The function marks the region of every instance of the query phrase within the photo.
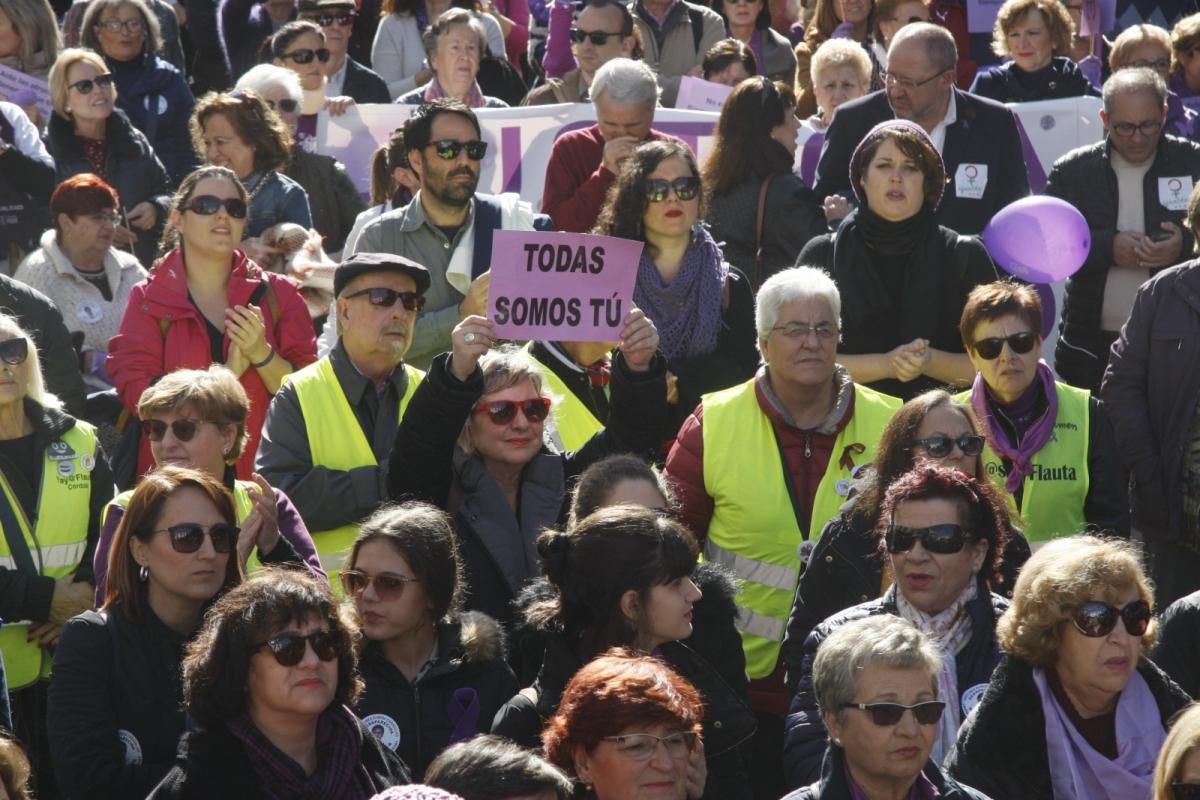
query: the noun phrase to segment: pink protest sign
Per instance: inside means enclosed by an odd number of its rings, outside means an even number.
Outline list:
[[[618,341],[624,316],[631,310],[634,285],[643,243],[618,238],[585,234],[531,232],[498,230],[494,233],[489,293],[489,318],[496,323],[497,335],[511,339],[574,341]]]
[[[687,109],[720,112],[726,99],[732,92],[733,88],[729,86],[686,75],[681,78],[675,106],[678,109]]]

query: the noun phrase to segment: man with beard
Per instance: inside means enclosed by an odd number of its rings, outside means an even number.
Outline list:
[[[468,315],[486,316],[492,234],[496,230],[550,230],[550,218],[537,214],[515,194],[489,195],[476,192],[481,164],[487,150],[477,118],[465,104],[455,98],[441,98],[422,106],[403,126],[409,165],[420,181],[420,188],[409,204],[380,216],[365,227],[355,247],[356,253],[388,253],[404,256],[426,266],[431,278],[425,311],[418,317],[408,361],[426,367],[434,355],[450,349],[452,329]]]
[[[414,327],[430,283],[430,274],[423,266],[403,257],[380,254],[359,254],[348,259],[336,269],[333,281],[340,338],[330,354],[291,375],[275,395],[269,407],[256,460],[257,471],[291,496],[311,534],[325,570],[336,587],[336,575],[358,530],[358,522],[373,513],[386,497],[387,464],[397,427],[424,373],[403,362],[413,340]]]

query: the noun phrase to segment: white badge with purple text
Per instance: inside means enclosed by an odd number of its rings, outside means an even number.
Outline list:
[[[1158,192],[1160,204],[1165,208],[1172,211],[1186,211],[1193,186],[1193,181],[1190,175],[1158,178]]]
[[[955,174],[955,187],[956,197],[968,199],[981,199],[986,189],[988,178],[988,164],[963,163],[959,165]]]

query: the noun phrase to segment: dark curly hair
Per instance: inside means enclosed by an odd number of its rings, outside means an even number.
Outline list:
[[[890,485],[885,493],[876,528],[881,556],[886,557],[886,543],[884,534],[892,523],[897,506],[905,502],[935,499],[958,501],[962,506],[967,518],[966,532],[978,540],[986,540],[988,544],[981,575],[987,582],[994,583],[1000,580],[999,567],[1001,558],[1009,538],[1008,516],[1004,499],[996,488],[987,480],[977,480],[954,469],[936,466],[924,466],[912,469]]]
[[[663,140],[643,143],[623,162],[620,173],[608,193],[592,233],[645,242],[643,220],[648,204],[646,184],[649,175],[663,162],[671,158],[682,158],[694,177],[703,180],[694,155],[687,145],[678,141]],[[699,219],[705,216],[703,184],[700,193]]]
[[[253,89],[237,89],[229,93],[209,92],[198,101],[189,124],[189,128],[194,148],[200,157],[204,159],[203,129],[205,122],[214,115],[219,114],[226,118],[243,141],[254,149],[254,170],[260,172],[276,171],[288,163],[291,153],[291,136],[287,126],[274,110]]]
[[[651,589],[691,574],[695,567],[698,549],[694,538],[683,525],[648,509],[631,505],[620,505],[599,509],[564,532],[546,531],[537,541],[543,572],[556,591],[552,599],[535,603],[526,610],[526,619],[537,628],[556,628],[578,644],[581,654],[592,655],[614,646],[631,646],[638,631],[622,612],[619,604],[626,591],[636,591],[646,605]]]
[[[262,644],[287,628],[314,617],[327,622],[337,645],[338,678],[333,704],[353,705],[362,689],[354,644],[360,633],[350,605],[338,603],[327,584],[303,570],[269,568],[258,572],[225,595],[209,609],[200,633],[188,644],[183,664],[184,705],[188,713],[204,728],[217,728],[246,711],[250,660]]]
[[[373,541],[386,541],[402,556],[419,580],[433,607],[432,612],[433,622],[456,616],[461,608],[466,588],[461,560],[451,520],[443,510],[426,503],[412,501],[381,508],[364,521],[351,547],[347,561],[347,569],[358,569],[358,555],[363,545]]]

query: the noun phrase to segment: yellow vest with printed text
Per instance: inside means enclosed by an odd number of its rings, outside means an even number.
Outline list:
[[[97,440],[95,428],[86,422],[78,421],[48,446],[44,454],[41,483],[38,491],[36,524],[32,525],[22,509],[8,480],[0,473],[1,501],[8,505],[40,575],[56,579],[71,574],[79,566],[87,546],[93,471],[97,454]],[[20,689],[50,675],[52,655],[36,644],[25,641],[29,624],[20,622],[0,627],[0,646],[9,690]],[[0,566],[13,570],[19,569],[8,544],[9,530],[0,537]]]
[[[346,471],[360,467],[377,465],[378,461],[337,378],[329,358],[325,357],[289,376],[287,381],[294,386],[304,419],[313,464],[335,470]],[[358,532],[360,525],[357,521],[328,530],[310,532],[322,565],[333,587],[340,587],[339,575],[349,548]],[[407,378],[405,393],[399,404],[398,418],[402,419],[409,403],[425,373],[417,368],[403,364]],[[323,498],[327,502],[337,502],[337,498]]]
[[[549,366],[537,362],[544,377],[546,387],[554,399],[551,410],[555,431],[551,432],[552,439],[562,452],[576,452],[594,435],[602,429],[604,425],[578,398],[574,393]]]
[[[731,570],[742,582],[736,600],[748,674],[752,678],[768,677],[775,669],[801,567],[799,548],[810,535],[814,541],[827,522],[837,515],[847,493],[853,467],[872,460],[884,428],[902,401],[856,384],[854,414],[836,438],[827,467],[815,497],[807,536],[798,523],[785,477],[785,468],[770,417],[760,409],[754,380],[703,397],[703,466],[706,491],[714,503],[705,546],[705,558]]]
[[[1087,465],[1090,430],[1090,392],[1055,381],[1058,408],[1052,437],[1032,458],[1033,473],[1024,479],[1020,505],[1005,489],[1005,481],[1009,470],[989,443],[981,455],[984,473],[1005,494],[1011,506],[1021,517],[1025,535],[1030,542],[1039,542],[1079,533],[1085,527],[1084,507],[1090,483],[1090,477]],[[954,398],[970,406],[972,393],[968,389]]]

